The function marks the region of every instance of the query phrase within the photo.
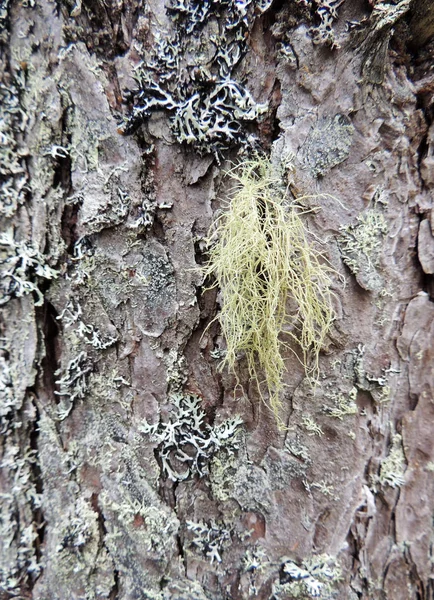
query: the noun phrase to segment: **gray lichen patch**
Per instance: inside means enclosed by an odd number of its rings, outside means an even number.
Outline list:
[[[99,237],[99,245],[90,254],[83,254],[83,259],[78,261],[72,271],[72,275],[78,283],[85,283],[87,293],[92,290],[98,297],[111,321],[120,331],[124,325],[127,305],[131,306],[132,318],[137,328],[145,335],[157,337],[164,331],[170,318],[175,314],[177,306],[176,299],[176,289],[173,266],[164,246],[154,239],[150,239],[144,242],[140,240],[129,243],[128,238],[121,249],[112,244],[116,233],[108,231]]]
[[[174,273],[172,265],[165,254],[157,252],[158,247],[149,242],[143,249],[143,262],[142,262],[139,276],[143,279],[146,292],[146,301],[149,307],[162,305],[169,303],[175,291],[174,286]]]
[[[354,134],[354,129],[348,117],[342,114],[338,114],[333,117],[326,117],[321,119],[311,130],[303,147],[302,151],[304,164],[310,171],[314,177],[323,176],[334,167],[338,165],[348,158]]]
[[[175,513],[159,502],[156,497],[151,504],[148,498],[136,498],[126,490],[121,488],[110,493],[105,491],[100,495],[101,506],[105,519],[106,533],[103,540],[111,556],[116,569],[123,574],[123,585],[126,593],[132,597],[153,597],[151,590],[160,588],[159,584],[163,572],[168,579],[172,575],[177,576],[181,575],[181,565],[177,559],[177,549],[176,538],[180,525]],[[150,590],[147,594],[143,596],[143,590]]]
[[[95,55],[91,55],[84,44],[80,42],[59,50],[59,68],[55,74],[63,113],[64,145],[54,144],[48,137],[45,152],[50,154],[53,162],[63,157],[69,162],[71,187],[66,201],[68,205],[79,207],[77,228],[79,235],[88,235],[125,222],[130,227],[137,227],[137,209],[144,202],[140,179],[142,163],[137,147],[131,140],[119,136],[105,92],[110,88],[110,83]]]
[[[114,584],[113,569],[113,563],[106,548],[102,546],[98,528],[97,514],[90,505],[89,501],[78,498],[75,503],[70,503],[69,508],[63,515],[58,515],[59,519],[57,526],[56,539],[50,543],[57,542],[49,557],[45,555],[43,563],[45,566],[47,560],[51,561],[50,568],[55,570],[58,580],[50,582],[56,586],[57,593],[67,600],[75,600],[81,597],[92,598],[96,587],[100,590],[101,597],[108,597]],[[43,594],[49,594],[52,590],[43,587],[48,583],[49,575],[38,591]]]
[[[41,566],[36,550],[36,546],[40,531],[38,524],[35,520],[35,514],[41,507],[41,496],[38,490],[34,475],[35,470],[38,466],[38,457],[35,450],[31,448],[29,439],[22,438],[20,434],[31,429],[35,414],[35,409],[29,397],[25,398],[22,406],[23,414],[18,411],[19,394],[17,389],[15,405],[9,406],[9,412],[6,419],[4,412],[0,412],[0,422],[2,430],[2,447],[0,452],[2,479],[2,483],[9,486],[10,492],[1,494],[0,511],[0,593],[9,597],[16,597],[20,595],[20,589],[23,584],[31,585],[41,573]],[[0,387],[0,401],[4,401],[2,397]]]
[[[34,385],[36,374],[34,367],[34,355],[37,343],[37,334],[34,319],[34,301],[29,297],[25,296],[19,302],[9,303],[2,307],[0,323],[0,421],[1,429],[4,433],[10,428],[14,428],[14,421],[9,418],[15,414],[19,419],[18,412],[22,407],[26,397],[27,389]]]
[[[211,489],[214,497],[221,502],[226,502],[233,498],[246,511],[252,510],[266,515],[270,512],[280,493],[288,490],[295,481],[301,482],[305,477],[310,464],[309,458],[305,455],[297,456],[286,449],[280,450],[270,446],[259,466],[248,462],[247,448],[244,441],[236,455],[226,455],[219,452],[214,456],[210,464],[210,473]]]
[[[41,495],[41,502],[46,520],[51,525],[44,538],[40,560],[45,576],[36,583],[33,592],[35,598],[45,598],[52,597],[52,590],[56,589],[56,596],[68,600],[78,600],[78,598],[92,597],[98,586],[102,598],[108,597],[114,583],[113,564],[103,543],[98,511],[91,497],[91,491],[79,483],[78,471],[83,454],[77,440],[71,441],[68,448],[64,447],[60,436],[57,431],[55,422],[44,413],[39,420],[40,463],[39,467],[44,478],[44,488]]]

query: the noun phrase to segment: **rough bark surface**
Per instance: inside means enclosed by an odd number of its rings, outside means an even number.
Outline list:
[[[336,320],[321,358],[319,380],[313,387],[296,355],[288,351],[283,433],[259,397],[241,356],[237,377],[217,367],[225,346],[214,318],[221,300],[214,290],[203,293],[199,267],[206,259],[205,237],[230,184],[223,171],[238,158],[235,147],[217,157],[176,142],[167,112],[154,111],[132,135],[121,135],[118,122],[130,109],[121,102],[134,87],[133,70],[160,35],[173,36],[174,23],[162,0],[4,1],[0,2],[1,50],[1,118],[2,285],[0,402],[1,438],[0,598],[32,598],[36,600],[132,599],[288,599],[296,597],[433,600],[434,486],[434,313],[432,276],[434,272],[434,151],[432,47],[428,42],[415,50],[410,1],[275,1],[247,14],[247,52],[235,71],[253,98],[268,109],[249,128],[277,168],[291,156],[290,190],[296,197],[314,195],[306,222],[336,271]],[[183,418],[193,424],[184,438],[176,427]]]

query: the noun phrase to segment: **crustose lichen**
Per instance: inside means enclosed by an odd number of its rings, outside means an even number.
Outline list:
[[[333,270],[309,239],[303,217],[306,212],[298,203],[287,201],[280,182],[273,174],[270,162],[266,158],[257,157],[242,164],[230,172],[235,185],[235,190],[231,200],[227,203],[210,239],[209,263],[205,270],[205,275],[215,277],[215,285],[222,289],[223,303],[219,319],[227,345],[227,352],[222,364],[233,370],[241,353],[245,355],[250,376],[256,380],[262,397],[261,373],[263,373],[268,394],[268,403],[277,417],[283,389],[282,377],[285,370],[284,348],[290,347],[281,336],[296,342],[301,350],[301,360],[308,374],[317,374],[319,353],[334,319],[332,284]]]

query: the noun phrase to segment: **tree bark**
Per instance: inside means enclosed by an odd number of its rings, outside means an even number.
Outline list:
[[[190,33],[181,9],[168,10],[163,0],[29,0],[0,2],[1,84],[1,297],[0,396],[1,440],[0,597],[45,600],[120,599],[285,599],[296,598],[433,600],[434,484],[434,376],[433,231],[434,143],[431,26],[419,22],[419,11],[431,12],[430,3],[298,0],[246,3],[246,15],[232,31],[224,20],[238,14],[233,2],[214,3],[201,24]],[[285,399],[279,416],[287,427],[283,432],[258,391],[241,352],[236,374],[218,368],[225,349],[217,319],[222,294],[204,287],[199,266],[206,264],[208,229],[224,208],[232,183],[227,171],[256,149],[268,156],[291,197],[310,211],[303,216],[313,243],[334,267],[334,323],[320,357],[318,381],[311,383],[296,347],[286,350]],[[186,136],[186,120],[175,125],[175,110],[156,92],[156,109],[139,112],[150,96],[139,95],[134,77],[150,68],[158,85],[170,80],[155,56],[161,39],[185,44],[172,98],[193,86],[204,103],[220,83],[205,70],[214,61],[216,35],[222,48],[239,26],[246,52],[228,69],[245,106],[242,117],[220,113],[238,133],[232,137]]]

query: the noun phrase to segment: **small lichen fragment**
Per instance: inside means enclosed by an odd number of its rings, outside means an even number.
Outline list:
[[[201,553],[208,558],[211,564],[222,561],[221,555],[225,547],[229,546],[231,542],[231,535],[229,530],[223,525],[211,520],[211,523],[187,521],[187,529],[193,533],[193,538],[190,543],[190,546],[194,547]]]
[[[54,392],[60,399],[58,410],[58,415],[60,420],[65,419],[71,411],[76,400],[84,398],[88,387],[87,379],[88,373],[92,370],[88,362],[86,352],[81,351],[77,356],[69,361],[65,370],[59,370],[54,373],[58,376],[61,375],[63,376],[55,382],[59,389]]]
[[[340,392],[334,392],[326,397],[333,402],[332,406],[328,405],[324,405],[324,411],[330,416],[342,420],[344,416],[358,414],[358,408],[356,403],[357,395],[357,389],[354,385],[347,394]]]

